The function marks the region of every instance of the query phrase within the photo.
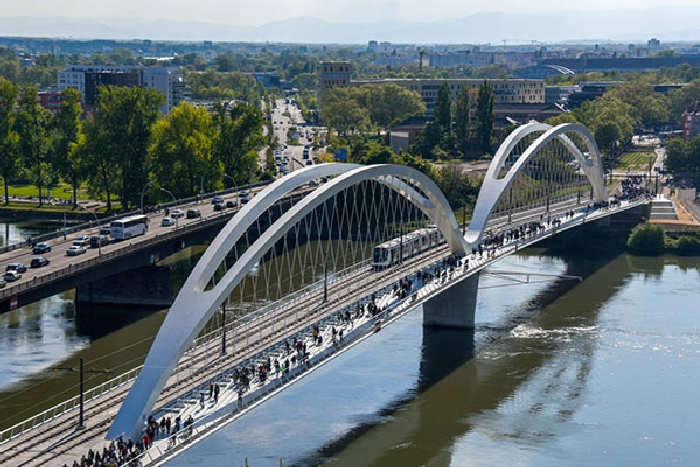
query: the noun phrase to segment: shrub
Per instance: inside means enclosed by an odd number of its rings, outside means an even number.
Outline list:
[[[664,249],[664,231],[663,227],[648,223],[634,229],[630,235],[627,242],[627,247],[634,252],[643,255],[657,255],[663,253]]]
[[[682,235],[678,241],[678,254],[688,256],[700,255],[700,241],[697,237],[686,235]]]

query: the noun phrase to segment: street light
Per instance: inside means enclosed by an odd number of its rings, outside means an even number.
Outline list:
[[[84,373],[99,374],[108,374],[112,372],[109,370],[99,370],[101,369],[93,370],[84,370],[84,362],[83,358],[80,358],[80,365],[78,369],[70,367],[59,367],[53,368],[53,371],[59,371],[59,370],[72,372],[79,371],[80,377],[80,399],[79,422],[76,428],[78,430],[84,429]]]
[[[150,180],[142,189],[141,196],[140,202],[141,200],[140,206],[141,204],[141,209],[142,213],[146,213],[144,211],[144,197],[145,191],[148,186],[152,184],[156,181],[156,179],[152,179],[154,180]]]
[[[162,187],[160,187],[160,191],[169,194],[173,199],[174,204],[177,201],[173,193],[166,189]],[[176,222],[176,228],[180,227],[179,226],[179,216],[177,216],[176,218],[175,216]]]
[[[236,206],[239,207],[240,203],[240,196],[236,182],[234,178],[226,173],[224,173],[224,177],[227,178],[231,179],[233,183],[235,192],[236,193],[237,201]]]

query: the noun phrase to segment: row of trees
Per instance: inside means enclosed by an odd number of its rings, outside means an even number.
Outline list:
[[[343,134],[374,129],[388,131],[395,124],[411,116],[425,113],[425,106],[422,101],[419,94],[392,83],[377,85],[365,85],[356,87],[334,88],[326,90],[321,97],[321,107],[320,111],[324,124],[331,130],[335,130]]]
[[[469,88],[463,87],[460,91],[454,104],[451,98],[451,92],[448,82],[444,81],[437,93],[434,109],[434,118],[417,137],[413,148],[414,152],[431,159],[438,158],[443,154],[451,155],[455,157],[462,157],[468,154],[475,155],[491,152],[494,119],[493,109],[494,99],[493,87],[485,80],[478,90],[475,112],[476,121],[472,123],[472,96]]]
[[[666,146],[666,157],[665,164],[667,169],[672,172],[678,174],[700,174],[700,136],[694,138],[687,143],[678,138],[671,139]]]
[[[106,195],[109,210],[113,193],[119,193],[123,210],[139,204],[142,190],[149,181],[152,200],[160,196],[159,188],[167,189],[179,197],[191,196],[203,187],[207,190],[253,181],[256,174],[258,151],[264,144],[262,133],[263,115],[254,105],[218,106],[213,116],[203,108],[183,103],[166,116],[161,116],[158,109],[164,97],[155,91],[142,88],[102,87],[99,92],[96,111],[83,119],[80,94],[72,88],[62,91],[60,109],[55,116],[39,105],[36,88],[30,86],[19,88],[0,77],[0,172],[5,186],[5,204],[9,203],[8,184],[18,180],[28,180],[37,185],[41,199],[43,188],[61,179],[73,187],[75,204],[77,188],[86,181],[90,193]]]

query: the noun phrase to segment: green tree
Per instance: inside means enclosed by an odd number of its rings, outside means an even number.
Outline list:
[[[42,189],[48,182],[47,176],[49,175],[50,165],[46,158],[50,143],[50,138],[48,132],[51,122],[51,113],[39,105],[37,90],[34,86],[28,86],[21,89],[18,104],[18,110],[16,122],[19,139],[19,151],[23,161],[38,189],[39,204],[43,204]]]
[[[446,135],[448,138],[451,131],[451,115],[452,103],[450,93],[450,87],[447,81],[444,81],[438,90],[435,102],[434,111],[434,120],[440,130],[441,134]]]
[[[215,111],[214,122],[217,131],[213,146],[214,158],[223,165],[225,173],[234,178],[238,185],[250,182],[250,177],[254,172],[257,166],[258,152],[264,144],[264,139],[262,135],[263,119],[262,111],[252,105],[242,103],[229,109],[225,106],[217,106]],[[229,179],[225,179],[224,183],[229,185]]]
[[[322,96],[321,115],[323,121],[329,128],[345,135],[356,130],[367,130],[370,126],[370,121],[369,112],[367,108],[360,105],[357,90],[353,88],[333,88],[325,91]]]
[[[494,98],[494,94],[492,86],[487,80],[479,87],[476,111],[478,122],[477,133],[480,147],[483,152],[491,152],[491,139],[493,131],[494,119],[493,108]]]
[[[98,132],[105,145],[96,148],[99,156],[116,163],[119,167],[122,209],[127,211],[129,207],[140,203],[140,194],[147,181],[146,156],[150,143],[152,127],[159,117],[159,106],[164,102],[164,96],[156,91],[139,87],[117,87],[110,86],[100,88],[97,101],[97,109],[95,123],[100,127]]]
[[[668,170],[674,173],[681,173],[686,171],[690,164],[690,150],[689,145],[679,138],[673,138],[666,144],[666,152],[665,165]]]
[[[194,107],[187,103],[182,103],[153,126],[153,142],[149,149],[149,167],[160,185],[171,191],[178,197],[187,197],[197,193],[200,185],[200,176],[205,175],[210,180],[220,180],[223,175],[223,167],[212,158],[215,130],[213,121],[209,113],[203,107]]]
[[[643,225],[634,229],[628,238],[627,247],[634,252],[645,255],[654,255],[661,254],[664,249],[664,230],[661,226],[649,223]]]
[[[112,195],[117,189],[121,175],[119,156],[106,149],[112,144],[113,135],[108,130],[105,124],[99,121],[100,114],[93,120],[88,120],[83,126],[83,132],[73,150],[74,160],[79,163],[79,171],[87,180],[89,192],[94,196],[99,196],[104,193],[106,198],[108,212],[112,210]]]
[[[61,92],[61,98],[60,109],[54,120],[54,133],[52,155],[51,160],[53,168],[66,180],[70,180],[73,190],[73,204],[75,207],[77,200],[77,188],[79,184],[79,164],[76,149],[82,133],[81,116],[82,112],[80,92],[73,88],[67,88]]]
[[[17,151],[18,135],[15,129],[15,116],[14,107],[17,99],[18,89],[9,81],[0,76],[0,175],[3,179],[5,205],[9,204],[9,191],[8,187],[11,180],[17,175],[19,168],[19,159]]]
[[[415,92],[402,87],[394,83],[387,83],[379,85],[367,85],[360,87],[356,94],[359,104],[368,109],[370,121],[377,127],[384,130],[389,134],[390,127],[404,120],[409,117],[421,114],[425,112],[425,106],[422,101],[419,94]]]
[[[467,87],[463,87],[458,96],[455,111],[455,125],[456,147],[463,155],[467,153],[469,145],[469,136],[471,124],[471,117],[470,112],[471,106],[469,89]]]

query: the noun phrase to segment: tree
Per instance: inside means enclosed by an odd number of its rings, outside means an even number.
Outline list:
[[[421,155],[422,157],[432,159],[435,155],[435,150],[436,146],[439,146],[441,138],[440,129],[438,125],[434,122],[429,122],[422,131],[417,134],[413,146],[411,150]]]
[[[73,88],[67,88],[61,92],[61,98],[60,109],[54,120],[54,135],[51,161],[54,169],[66,180],[70,180],[73,190],[73,204],[75,207],[77,200],[77,187],[79,183],[78,175],[79,175],[76,147],[80,139],[82,131],[82,126],[80,118],[82,113],[80,92]]]
[[[152,128],[159,116],[159,106],[163,104],[164,96],[154,90],[137,87],[117,87],[109,86],[100,88],[97,101],[97,109],[95,123],[99,128],[97,132],[103,140],[104,145],[96,148],[99,156],[117,164],[121,180],[121,191],[122,209],[127,211],[130,205],[138,205],[140,201],[140,194],[147,180],[146,157],[150,142]]]
[[[493,130],[494,118],[493,112],[494,94],[492,86],[488,81],[484,81],[479,89],[478,94],[476,113],[478,124],[477,134],[481,150],[485,152],[490,152],[491,148],[491,139]]]
[[[610,153],[615,147],[620,138],[621,131],[615,122],[608,122],[598,126],[595,130],[594,135],[599,148],[606,153]]]
[[[153,128],[153,142],[149,149],[149,167],[160,185],[171,191],[178,197],[184,197],[191,196],[198,192],[200,177],[205,174],[209,176],[209,180],[215,179],[220,180],[223,175],[223,167],[213,159],[212,152],[215,130],[212,119],[208,112],[203,107],[194,107],[185,102],[176,107],[167,115],[156,123]]]
[[[471,117],[470,112],[471,106],[469,89],[465,86],[461,90],[458,96],[455,111],[455,125],[456,149],[462,152],[462,154],[466,154],[469,146],[469,135],[471,124]]]
[[[392,126],[412,116],[425,113],[425,106],[419,94],[415,92],[402,87],[394,83],[387,83],[379,85],[366,85],[359,88],[359,96],[360,104],[368,109],[369,115],[371,122],[379,128],[387,131],[387,135]]]
[[[367,130],[370,126],[370,121],[369,112],[367,108],[360,105],[356,90],[352,88],[333,88],[325,91],[322,97],[321,115],[324,122],[329,129],[333,129],[344,135],[355,130]]]
[[[631,233],[627,243],[628,248],[637,253],[645,255],[653,255],[662,254],[664,247],[664,230],[662,226],[647,223],[642,226],[636,227]]]
[[[51,113],[39,105],[37,89],[33,86],[28,86],[21,89],[18,105],[18,112],[16,121],[19,140],[19,151],[24,164],[28,169],[38,189],[39,205],[43,203],[42,188],[48,183],[47,176],[49,175],[50,165],[46,158],[50,143],[48,131],[51,121]]]
[[[9,81],[0,76],[0,175],[3,179],[5,205],[9,204],[9,190],[8,188],[10,180],[17,175],[19,164],[19,160],[17,151],[18,137],[15,127],[15,116],[14,107],[17,99],[18,89]]]
[[[438,90],[434,108],[434,120],[440,130],[441,134],[449,136],[451,129],[451,107],[452,103],[450,95],[450,88],[447,81],[444,81]]]
[[[234,178],[237,184],[248,183],[257,166],[258,150],[264,145],[264,139],[262,135],[263,117],[262,112],[252,105],[242,103],[229,109],[225,106],[217,106],[214,118],[214,124],[217,130],[213,146],[214,159],[223,164],[225,173]],[[223,182],[228,184],[228,178]],[[274,157],[272,166],[274,167]]]
[[[116,191],[120,177],[119,158],[110,151],[105,150],[111,143],[112,136],[103,123],[97,121],[102,117],[98,115],[94,120],[88,120],[83,126],[84,133],[80,137],[73,151],[75,160],[79,162],[79,170],[87,179],[89,192],[94,195],[106,193],[107,211],[112,211],[111,195]]]

